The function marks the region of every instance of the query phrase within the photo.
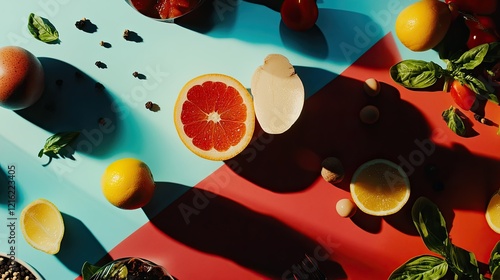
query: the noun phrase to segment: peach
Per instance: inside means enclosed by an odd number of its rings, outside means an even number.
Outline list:
[[[0,106],[8,109],[17,110],[26,108],[34,104],[42,95],[44,88],[44,73],[42,65],[38,58],[26,49],[16,46],[5,46],[0,49]]]

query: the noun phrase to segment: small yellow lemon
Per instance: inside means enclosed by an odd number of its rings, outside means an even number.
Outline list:
[[[491,229],[497,233],[500,233],[500,192],[496,192],[490,199],[485,214],[486,220]]]
[[[399,13],[395,23],[395,32],[402,44],[412,51],[426,51],[436,46],[445,36],[451,24],[452,18],[451,12],[447,4],[438,0],[420,0],[408,6]]]
[[[410,185],[408,177],[401,167],[391,161],[383,159],[375,159],[362,164],[355,172],[351,180],[350,191],[354,202],[360,210],[370,215],[379,216],[384,216],[396,213],[405,205],[409,198],[410,194]]]
[[[25,207],[23,209],[20,216],[20,224],[22,233],[26,241],[34,248],[49,254],[55,254],[59,252],[61,243],[65,229],[63,219],[61,214],[57,207],[50,201],[41,198],[32,202]]]
[[[102,176],[101,181],[102,192],[108,201],[115,206],[124,209],[136,209],[145,206],[152,198],[154,193],[155,185],[152,174],[149,167],[141,160],[133,158],[122,158],[111,163],[105,170]]]

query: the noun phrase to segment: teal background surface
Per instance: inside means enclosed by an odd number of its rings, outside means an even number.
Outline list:
[[[157,183],[162,189],[163,199],[154,204],[159,210],[223,164],[199,158],[188,150],[178,138],[173,122],[173,108],[178,92],[188,80],[204,73],[223,73],[234,77],[248,88],[254,71],[269,53],[279,53],[288,57],[302,79],[308,96],[312,95],[344,70],[388,32],[392,32],[397,13],[413,0],[370,1],[318,0],[319,16],[316,27],[305,33],[293,32],[284,26],[278,12],[272,9],[271,1],[216,0],[210,3],[211,14],[190,14],[202,24],[192,22],[166,23],[143,17],[124,0],[96,1],[57,0],[13,1],[1,0],[0,46],[15,45],[28,49],[40,59],[46,71],[46,91],[43,102],[56,107],[51,114],[42,113],[41,106],[17,112],[0,108],[0,251],[9,252],[7,224],[7,167],[14,164],[17,195],[16,212],[18,218],[23,206],[40,197],[53,201],[63,214],[66,230],[60,253],[54,256],[35,250],[25,242],[18,226],[16,230],[16,256],[35,267],[45,279],[72,279],[77,277],[84,261],[95,262],[127,236],[149,220],[142,209],[126,211],[111,206],[101,194],[100,177],[105,167],[114,160],[124,157],[140,158],[149,165]],[[67,130],[79,130],[83,132],[78,141],[74,159],[55,159],[45,167],[48,157],[36,157],[46,139],[54,133]],[[33,38],[27,28],[27,17],[32,12],[48,19],[58,28],[60,44],[45,44]],[[96,25],[95,32],[90,33],[77,29],[74,23],[84,17]],[[140,38],[137,42],[123,40],[124,29],[134,30]],[[160,112],[150,112],[143,107],[148,100],[160,105]],[[428,53],[411,53],[412,58],[433,56]],[[143,80],[131,76],[134,71],[144,74],[147,78]],[[103,61],[108,67],[102,70],[95,66],[96,61]],[[106,130],[97,123],[100,117],[107,121]],[[99,45],[101,40],[112,45],[108,49]],[[105,88],[102,92],[94,87],[100,82]],[[402,57],[409,55],[407,50],[400,48]],[[57,79],[63,80],[61,87],[54,84]]]

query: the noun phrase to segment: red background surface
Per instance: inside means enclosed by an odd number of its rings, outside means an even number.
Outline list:
[[[410,208],[417,197],[426,196],[436,203],[445,217],[452,241],[455,245],[474,252],[484,273],[491,251],[500,237],[488,227],[484,217],[484,212],[490,197],[500,186],[500,136],[496,135],[497,127],[483,125],[474,121],[471,114],[467,113],[477,134],[470,137],[459,137],[449,130],[441,117],[441,112],[454,104],[449,94],[440,90],[410,91],[394,83],[389,76],[389,67],[401,60],[392,35],[388,34],[344,72],[307,100],[301,117],[289,131],[280,135],[268,135],[257,129],[254,140],[246,150],[188,191],[173,203],[158,213],[144,209],[151,220],[115,247],[101,262],[127,256],[144,257],[164,266],[178,279],[290,279],[290,272],[297,268],[306,253],[316,260],[320,269],[331,279],[386,279],[394,269],[416,255],[431,254],[421,240],[411,220]],[[335,204],[340,198],[350,198],[349,181],[356,167],[373,158],[385,158],[402,165],[410,179],[412,193],[409,201],[399,213],[385,217],[370,216],[359,211],[351,218],[342,218],[336,213]],[[346,170],[345,180],[336,185],[327,184],[320,175],[320,162],[327,156],[337,156],[343,163]],[[380,109],[380,120],[374,125],[362,124],[358,115],[361,108],[370,103]],[[439,168],[438,176],[445,186],[443,192],[432,189],[432,181],[425,175],[424,168],[431,163]],[[371,97],[363,93],[362,82],[371,77],[378,79],[383,86],[380,95]],[[500,120],[499,107],[489,103],[486,108],[487,117],[493,120]]]

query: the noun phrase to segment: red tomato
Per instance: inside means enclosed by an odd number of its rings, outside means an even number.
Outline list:
[[[469,49],[482,44],[500,41],[500,37],[499,36],[494,22],[492,18],[485,16],[476,16],[466,20],[466,24],[470,31],[468,40],[467,45]]]
[[[454,101],[458,106],[464,110],[468,110],[467,111],[471,109],[476,99],[476,93],[469,88],[468,86],[464,85],[460,82],[458,80],[454,80],[451,86],[450,93]]]
[[[300,31],[304,31],[313,27],[317,21],[318,15],[318,8],[315,0],[284,0],[281,7],[280,11],[282,20],[285,25],[289,28],[293,30]]]
[[[473,13],[483,15],[487,15],[491,14],[495,12],[497,8],[497,0],[444,0],[448,4],[453,4],[461,11],[469,13]]]

